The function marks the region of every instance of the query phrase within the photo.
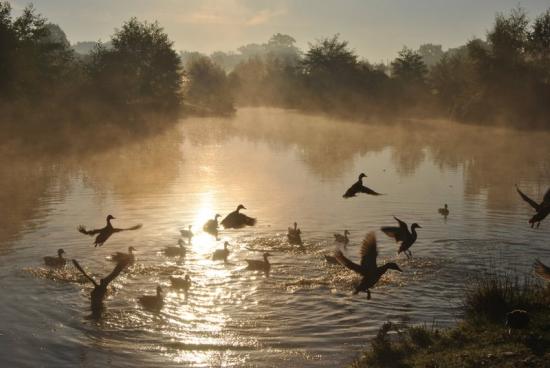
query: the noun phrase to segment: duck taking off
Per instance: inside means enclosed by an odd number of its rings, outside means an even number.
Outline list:
[[[397,264],[393,262],[387,263],[379,267],[377,265],[377,244],[374,232],[369,232],[363,242],[360,252],[361,261],[359,265],[346,258],[340,250],[336,251],[335,256],[338,261],[344,266],[363,276],[361,281],[355,288],[353,295],[363,291],[367,293],[367,299],[371,298],[370,288],[374,287],[384,273],[389,269],[396,270],[402,272],[402,271]]]
[[[246,226],[254,226],[256,223],[256,219],[248,216],[239,212],[242,209],[246,209],[241,203],[237,208],[237,209],[226,216],[221,222],[225,229],[238,229],[242,228]]]
[[[192,229],[192,225],[189,225],[188,228],[188,230],[180,230],[180,232],[181,236],[188,239],[188,244],[191,244],[192,238],[194,234],[193,233],[191,229]]]
[[[540,204],[536,202],[530,198],[521,191],[516,184],[516,189],[522,199],[532,206],[536,212],[529,221],[532,229],[536,223],[537,229],[540,225],[540,222],[546,218],[550,213],[550,187],[546,192],[541,203]]]
[[[402,242],[398,250],[398,254],[404,252],[408,258],[412,257],[412,253],[409,249],[415,242],[417,238],[416,228],[421,228],[421,226],[416,223],[411,224],[411,231],[409,231],[406,223],[400,220],[394,216],[394,218],[398,223],[400,227],[381,227],[381,231],[390,237],[394,238],[396,242]]]
[[[157,312],[163,307],[164,303],[164,297],[162,292],[162,288],[159,284],[156,289],[156,295],[144,295],[139,297],[138,300],[144,309]]]
[[[218,228],[219,224],[218,223],[218,218],[222,216],[220,214],[216,214],[214,218],[215,219],[209,219],[203,226],[203,231],[213,236],[218,237]]]
[[[438,209],[438,213],[445,217],[445,218],[449,215],[450,211],[449,212],[448,205],[446,204],[444,204],[444,207]]]
[[[541,278],[549,282],[550,282],[550,267],[547,266],[537,259],[534,264],[535,273]]]
[[[227,259],[229,255],[230,251],[228,250],[228,246],[229,244],[226,240],[224,243],[224,248],[215,250],[213,254],[213,260],[223,260],[225,264],[226,262],[227,264]]]
[[[92,316],[94,318],[100,318],[104,308],[103,302],[106,294],[108,285],[120,274],[122,270],[128,266],[126,260],[119,261],[111,273],[105,277],[101,279],[99,283],[98,283],[90,276],[86,273],[77,261],[73,259],[73,263],[76,268],[88,279],[94,284],[94,289],[92,290],[90,295]]]
[[[51,267],[56,268],[60,268],[65,266],[66,264],[66,259],[62,257],[65,252],[63,249],[58,249],[57,253],[58,255],[57,257],[47,256],[43,257],[45,265]]]
[[[168,256],[175,257],[173,256],[178,256],[182,257],[185,256],[186,252],[186,248],[183,246],[185,245],[183,240],[179,238],[178,242],[179,246],[178,247],[172,246],[166,247],[164,250],[165,255]]]
[[[91,230],[87,230],[84,225],[79,225],[77,229],[80,233],[91,236],[98,234],[97,235],[94,242],[94,247],[101,246],[115,233],[130,230],[136,230],[141,228],[143,224],[139,224],[129,228],[114,228],[111,223],[111,219],[116,219],[112,215],[108,215],[106,219],[107,224],[104,228]]]
[[[356,182],[344,193],[343,198],[347,198],[354,197],[359,193],[363,193],[371,195],[379,195],[381,194],[363,185],[362,180],[365,176],[366,178],[368,176],[363,173],[361,173],[358,178],[358,181]]]
[[[287,237],[289,244],[294,245],[303,245],[301,237],[301,231],[297,226],[297,222],[294,222],[293,227],[293,228],[289,227],[288,230]]]
[[[268,260],[268,257],[272,255],[266,251],[263,255],[263,261],[261,260],[254,260],[246,259],[247,265],[248,263],[246,270],[258,271],[262,271],[267,275],[270,271],[271,265]]]
[[[111,256],[111,261],[118,262],[124,261],[128,263],[130,265],[134,263],[135,261],[135,256],[132,252],[136,250],[133,246],[129,246],[128,249],[128,253],[118,252],[113,253]]]
[[[344,235],[338,233],[334,233],[334,235],[335,241],[343,244],[346,245],[350,242],[349,241],[348,235],[351,233],[347,230],[344,230]]]

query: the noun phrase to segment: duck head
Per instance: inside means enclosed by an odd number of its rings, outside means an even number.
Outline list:
[[[267,258],[273,255],[269,254],[271,253],[266,252],[263,254],[263,258],[267,261]]]
[[[387,264],[387,268],[390,269],[395,270],[401,272],[402,272],[402,270],[396,263],[392,262],[391,262]]]
[[[185,280],[189,282],[190,281],[190,277],[189,274],[186,274],[184,278]]]
[[[361,182],[362,178],[367,177],[367,175],[363,173],[361,173],[358,178]]]
[[[237,212],[238,211],[241,209],[246,209],[246,207],[244,206],[245,205],[239,204],[237,208]]]
[[[109,214],[106,219],[107,222],[111,222],[109,221],[116,218],[115,217]]]
[[[216,222],[218,218],[223,217],[219,214],[216,214],[214,218],[216,220]]]
[[[294,222],[294,230],[298,229],[297,228],[297,222]]]
[[[413,223],[411,226],[411,230],[417,228],[423,228],[417,223]]]
[[[226,240],[224,243],[224,250],[228,250],[227,249],[229,245],[229,244]]]
[[[64,250],[60,248],[61,249],[58,249],[57,253],[60,258],[63,256],[61,255],[66,253],[65,252]]]
[[[348,230],[344,230],[344,236],[350,235],[350,232]]]
[[[448,209],[448,206],[445,202],[444,207],[446,209]]]
[[[133,251],[137,251],[136,250],[133,246],[129,246],[131,247],[128,247],[128,250],[129,254],[132,254]]]
[[[162,292],[162,289],[160,285],[158,285],[156,289],[157,296],[161,296]]]

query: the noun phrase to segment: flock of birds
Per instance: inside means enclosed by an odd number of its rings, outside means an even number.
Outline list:
[[[332,255],[324,255],[327,263],[341,265],[361,275],[361,281],[356,285],[353,293],[366,292],[368,300],[372,297],[370,291],[388,270],[402,271],[397,263],[389,262],[379,266],[377,262],[377,240],[374,232],[369,232],[363,241],[360,250],[360,264],[353,262],[339,249]],[[109,285],[121,272],[135,261],[134,247],[130,246],[127,253],[119,252],[112,254],[111,259],[116,265],[112,272],[98,282],[83,269],[77,260],[71,260],[74,265],[94,286],[90,296],[92,316],[100,317],[104,307],[103,302]],[[398,254],[404,253],[408,259],[412,257],[411,248],[418,238],[417,229],[422,227],[415,222],[409,227],[405,222],[394,216],[398,226],[389,226],[381,227],[382,232],[399,243]],[[245,208],[241,203],[235,211],[231,212],[220,222],[221,215],[217,214],[203,225],[203,231],[218,239],[220,224],[225,229],[239,229],[256,224],[256,220],[239,211]],[[107,223],[103,228],[88,230],[82,224],[77,228],[80,233],[94,237],[94,247],[101,246],[114,234],[119,232],[139,229],[143,226],[139,224],[128,228],[116,228],[110,223],[115,217],[108,215],[106,219]],[[534,208],[535,213],[529,221],[530,227],[539,227],[542,220],[550,214],[550,188],[540,203],[533,200],[516,187],[520,197]],[[136,299],[145,309],[159,311],[164,303],[163,290],[159,284],[154,295],[142,295]],[[343,198],[350,198],[362,193],[370,195],[382,195],[362,184],[366,174],[360,173],[358,180],[344,193]],[[268,276],[271,266],[269,261],[270,253],[265,252],[262,259],[246,259],[247,270],[264,272]],[[188,275],[183,276],[169,276],[172,287],[187,292],[193,283]],[[288,228],[287,238],[290,245],[303,246],[300,229],[295,221],[292,227]],[[67,260],[63,256],[64,250],[59,248],[57,257],[44,257],[45,266],[57,268],[66,266]],[[178,246],[166,247],[163,251],[167,257],[183,257],[186,253],[185,242],[180,238]],[[535,272],[546,281],[550,281],[550,268],[536,259],[534,266]],[[227,240],[222,249],[215,250],[211,259],[227,262],[230,253]],[[334,241],[346,247],[349,242],[350,231],[345,230],[343,234],[334,234]],[[187,238],[190,245],[194,235],[190,224],[188,228],[180,231],[183,238]],[[451,213],[446,203],[438,212],[446,218]]]

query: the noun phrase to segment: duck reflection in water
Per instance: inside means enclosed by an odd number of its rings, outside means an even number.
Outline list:
[[[90,317],[93,319],[100,319],[104,310],[104,305],[103,301],[107,292],[108,285],[122,272],[122,270],[128,266],[128,259],[124,259],[119,261],[111,273],[105,277],[101,279],[98,284],[92,277],[88,275],[77,261],[73,259],[73,263],[76,268],[87,278],[94,284],[94,289],[90,292],[91,308],[91,313]]]

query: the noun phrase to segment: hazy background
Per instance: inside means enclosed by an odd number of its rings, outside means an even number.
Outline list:
[[[141,19],[158,20],[173,41],[175,50],[194,50],[206,53],[234,50],[243,44],[264,42],[274,34],[280,32],[292,35],[296,39],[298,47],[304,49],[315,39],[338,33],[349,42],[359,55],[375,62],[391,60],[404,45],[414,49],[426,42],[442,44],[444,48],[458,47],[475,36],[483,38],[493,23],[496,12],[506,12],[519,4],[531,18],[541,13],[550,5],[547,0],[518,1],[514,0],[452,1],[416,0],[373,1],[353,0],[336,1],[314,0],[295,1],[285,0],[280,1],[190,0],[181,1],[171,0],[150,1],[144,0],[91,1],[77,0],[36,0],[32,2],[40,13],[45,14],[52,23],[58,24],[66,33],[70,42],[108,40],[114,30],[133,15]],[[11,1],[16,15],[29,1]]]

